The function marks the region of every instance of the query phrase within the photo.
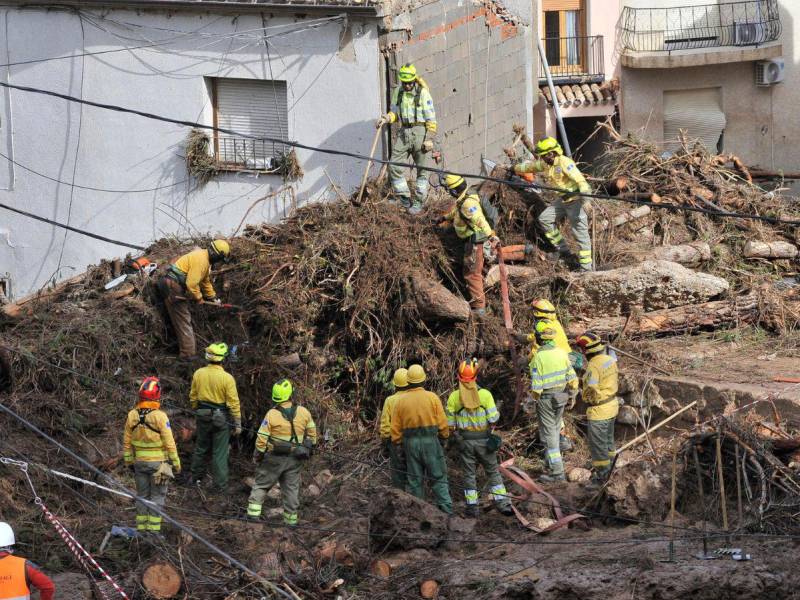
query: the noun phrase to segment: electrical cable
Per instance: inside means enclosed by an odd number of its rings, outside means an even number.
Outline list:
[[[49,96],[106,110],[139,116],[145,118],[183,126],[217,132],[243,138],[269,142],[324,154],[350,157],[355,159],[404,168],[414,168],[442,175],[452,173],[467,178],[496,182],[519,187],[518,181],[497,178],[487,175],[448,171],[434,167],[426,167],[413,164],[371,157],[348,151],[317,147],[302,143],[273,137],[249,135],[229,129],[185,120],[167,117],[135,109],[77,98],[66,94],[34,87],[18,85],[0,81],[0,86],[21,91]],[[718,217],[760,221],[780,225],[800,225],[800,220],[788,220],[760,215],[732,212],[723,212],[691,206],[657,203],[630,198],[617,197],[606,194],[575,192],[573,196],[624,202],[629,204],[644,205],[666,210],[694,212],[708,214]],[[563,189],[537,184],[538,189],[563,193]]]
[[[157,505],[151,501],[141,497],[127,488],[111,476],[101,471],[89,462],[59,442],[32,423],[1,402],[0,403],[0,410],[15,419],[24,426],[58,448],[73,459],[93,473],[109,483],[128,493],[137,501],[147,506],[149,510],[155,512],[166,521],[202,544],[208,549],[222,557],[237,568],[286,598],[293,600],[291,596],[274,584],[270,582],[214,544],[187,526],[169,515]]]

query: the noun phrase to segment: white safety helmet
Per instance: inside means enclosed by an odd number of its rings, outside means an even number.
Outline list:
[[[14,532],[12,528],[8,523],[4,522],[0,522],[0,548],[9,547],[15,545],[15,537]]]

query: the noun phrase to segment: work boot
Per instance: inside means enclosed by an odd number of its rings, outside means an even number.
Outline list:
[[[397,197],[400,205],[408,210],[412,209],[412,201],[410,196],[402,195],[398,195]]]
[[[423,206],[422,204],[418,202],[414,202],[408,209],[409,214],[414,215],[418,215],[423,210]]]
[[[550,483],[563,482],[567,480],[564,474],[553,475],[549,474],[545,474],[538,477],[539,481],[543,483]]]
[[[593,263],[580,263],[579,268],[580,272],[590,272],[594,271]]]
[[[497,504],[497,510],[504,516],[513,516],[514,512],[510,504]]]
[[[479,509],[478,505],[474,504],[467,504],[465,511],[465,518],[478,518],[479,514]]]
[[[569,452],[574,450],[574,444],[568,437],[564,435],[559,435],[559,443],[560,449],[562,453]]]

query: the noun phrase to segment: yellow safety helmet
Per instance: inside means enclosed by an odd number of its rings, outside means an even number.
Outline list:
[[[605,351],[605,346],[599,336],[590,331],[589,330],[576,338],[576,344],[585,354],[593,354]]]
[[[279,404],[286,402],[291,398],[293,391],[293,387],[291,383],[288,379],[282,379],[274,384],[272,390],[272,401]]]
[[[218,239],[212,242],[209,247],[209,253],[211,258],[226,262],[229,260],[231,251],[229,241]]]
[[[455,174],[447,174],[443,180],[443,184],[447,189],[452,190],[457,188],[466,182],[463,177],[459,175]]]
[[[417,71],[415,66],[411,63],[406,63],[400,67],[398,74],[399,79],[401,82],[408,83],[416,81],[417,77]]]
[[[423,383],[426,379],[426,375],[423,366],[416,364],[409,366],[407,373],[407,379],[409,384],[418,384]]]
[[[208,362],[215,363],[221,363],[228,356],[229,350],[227,344],[220,342],[210,344],[205,350],[205,357]]]
[[[552,137],[547,137],[538,141],[536,145],[536,154],[540,156],[545,155],[551,152],[555,152],[559,155],[563,155],[563,151],[560,145],[556,139]]]
[[[531,305],[533,309],[534,318],[550,320],[555,318],[556,309],[552,303],[548,300],[543,298],[540,298],[533,301]]]
[[[394,372],[393,379],[393,384],[396,389],[402,389],[408,387],[408,370],[404,368],[399,368]]]
[[[535,332],[536,336],[539,340],[546,341],[550,341],[555,340],[556,336],[556,331],[550,324],[545,321],[540,321],[536,323]]]

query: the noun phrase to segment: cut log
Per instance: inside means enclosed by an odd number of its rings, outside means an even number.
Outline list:
[[[751,240],[746,243],[743,253],[746,258],[796,258],[800,252],[794,244],[785,241],[765,242]]]
[[[708,243],[704,242],[693,242],[688,244],[657,247],[650,253],[648,257],[655,260],[662,260],[669,261],[685,265],[696,265],[711,259],[711,249]]]
[[[424,580],[420,585],[420,594],[422,598],[427,599],[434,599],[438,597],[439,589],[439,584],[434,580]]]
[[[155,598],[164,599],[174,598],[178,593],[182,584],[181,576],[171,564],[166,562],[157,562],[150,565],[144,570],[142,578],[142,584],[149,593]]]
[[[375,576],[384,579],[391,577],[392,569],[390,565],[387,561],[378,559],[372,562],[370,566],[370,572]]]
[[[417,275],[412,278],[412,286],[415,296],[415,300],[421,316],[425,319],[444,321],[467,321],[470,316],[469,304],[463,299],[453,294],[437,281],[425,277],[421,275]]]
[[[33,308],[24,306],[37,300],[41,300],[55,296],[65,291],[70,287],[84,280],[86,274],[82,273],[57,284],[53,288],[43,291],[39,291],[31,295],[22,298],[13,303],[3,306],[2,311],[5,315],[14,318],[18,317],[22,314],[32,314]]]
[[[129,296],[135,292],[135,286],[131,283],[125,283],[117,287],[113,288],[105,293],[105,297],[113,300],[117,300]]]
[[[611,227],[617,227],[629,222],[646,216],[650,214],[651,210],[650,206],[640,206],[629,211],[615,216],[610,220],[603,220],[597,224],[598,231],[603,231]]]
[[[758,297],[754,292],[731,300],[715,301],[643,313],[638,315],[589,319],[571,320],[569,331],[570,337],[580,335],[583,331],[590,330],[601,336],[615,335],[625,326],[625,336],[634,338],[653,335],[678,334],[704,329],[714,329],[731,324],[750,323],[758,318]]]
[[[548,276],[542,276],[540,270],[534,267],[522,265],[506,265],[506,269],[509,280],[518,280],[523,281],[527,284],[535,284],[539,283],[546,284],[551,278]],[[493,265],[486,274],[484,281],[484,287],[489,288],[499,283],[500,279],[499,265]]]
[[[589,317],[604,315],[626,315],[635,307],[648,311],[708,301],[728,290],[730,286],[726,280],[709,274],[693,271],[673,262],[657,260],[648,260],[637,264],[610,270],[570,275],[570,308],[573,314],[582,314]]]

